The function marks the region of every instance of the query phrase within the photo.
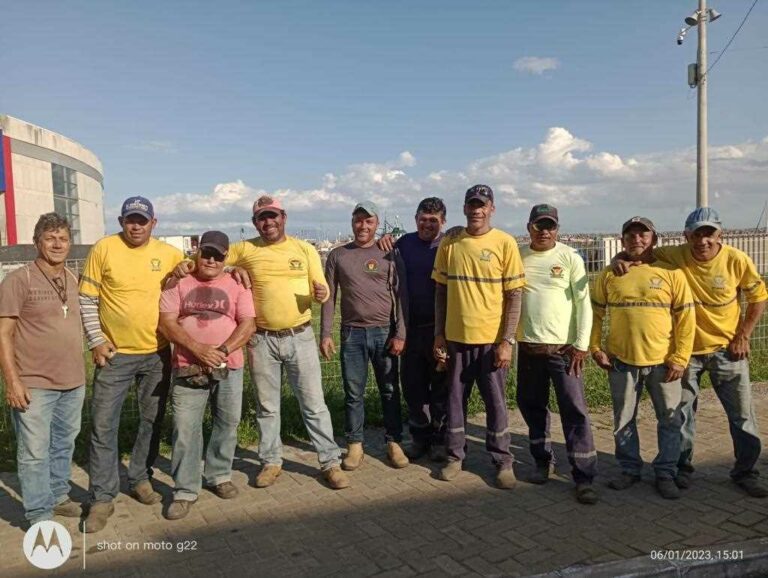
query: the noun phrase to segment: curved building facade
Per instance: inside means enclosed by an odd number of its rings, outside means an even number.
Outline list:
[[[41,214],[54,211],[66,217],[72,226],[73,244],[92,244],[105,235],[103,179],[102,165],[96,155],[78,143],[61,135],[10,116],[0,115],[0,245],[32,244],[34,227]]]

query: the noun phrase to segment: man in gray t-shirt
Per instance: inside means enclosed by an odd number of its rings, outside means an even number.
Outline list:
[[[352,215],[353,242],[336,248],[329,254],[326,265],[326,277],[330,290],[330,298],[322,305],[321,337],[321,354],[329,361],[336,350],[331,335],[334,318],[337,288],[341,288],[341,367],[345,398],[345,426],[349,450],[342,462],[344,470],[353,470],[359,467],[363,459],[364,400],[369,360],[373,367],[381,399],[389,463],[396,468],[405,467],[409,463],[400,446],[402,427],[397,357],[402,353],[405,343],[405,318],[400,299],[401,285],[394,256],[379,249],[375,243],[375,234],[379,223],[377,207],[371,202],[361,202],[355,208]]]

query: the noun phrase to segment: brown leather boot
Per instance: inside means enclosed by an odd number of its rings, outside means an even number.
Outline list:
[[[335,466],[323,471],[323,476],[331,489],[338,490],[347,488],[351,485],[349,479],[339,466]]]
[[[363,445],[362,442],[352,442],[348,444],[347,454],[342,461],[342,467],[344,470],[351,471],[359,468],[363,461],[364,457]]]
[[[258,488],[265,488],[273,485],[281,473],[282,469],[281,465],[267,464],[262,469],[256,479],[255,486]]]
[[[409,464],[409,460],[403,451],[399,443],[391,441],[387,443],[387,456],[391,466],[397,469],[404,468]]]

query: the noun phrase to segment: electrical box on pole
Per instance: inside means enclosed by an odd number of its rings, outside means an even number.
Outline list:
[[[687,69],[688,73],[688,83],[690,88],[693,88],[697,86],[699,81],[698,76],[698,64],[696,63],[689,64]]]

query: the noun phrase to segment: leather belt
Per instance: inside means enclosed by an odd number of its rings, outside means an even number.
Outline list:
[[[292,328],[277,330],[270,330],[261,328],[257,328],[256,331],[257,334],[279,337],[279,338],[291,336],[302,332],[307,329],[311,327],[311,320],[299,325]]]

